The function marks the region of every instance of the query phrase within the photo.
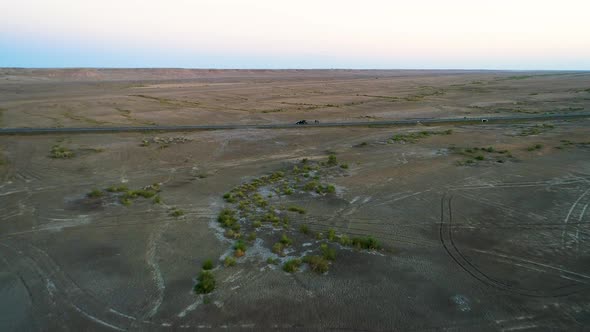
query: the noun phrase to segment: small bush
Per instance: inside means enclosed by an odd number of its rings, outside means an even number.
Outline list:
[[[289,273],[293,273],[299,270],[300,267],[302,262],[301,261],[300,259],[291,259],[284,263],[283,268],[284,271]]]
[[[196,293],[200,294],[204,294],[211,293],[215,288],[216,283],[213,274],[209,271],[202,270],[198,277],[198,282],[195,288]]]
[[[233,248],[234,248],[234,254],[236,257],[240,257],[244,255],[247,249],[247,247],[245,243],[241,240],[237,240],[239,241],[236,241]]]
[[[224,231],[224,235],[226,238],[235,239],[240,239],[241,237],[241,233],[238,232],[240,231],[235,231],[231,229],[226,229],[225,233]]]
[[[327,165],[330,166],[336,166],[338,163],[337,159],[335,154],[330,154],[328,157]]]
[[[320,245],[320,249],[322,253],[323,258],[333,261],[336,259],[336,253],[335,249],[331,248],[326,244],[325,243]]]
[[[280,241],[285,247],[290,246],[292,243],[294,241],[285,234],[282,234]]]
[[[120,199],[120,203],[125,206],[129,206],[133,203],[132,202],[129,198],[123,197],[121,198]]]
[[[363,249],[374,250],[380,249],[380,245],[378,241],[369,235],[368,237],[357,237],[352,239],[352,245],[357,248],[359,249]]]
[[[228,228],[235,224],[237,221],[236,214],[235,216],[235,211],[230,209],[223,209],[220,213],[217,218],[218,222],[222,224],[223,227]]]
[[[351,242],[350,238],[346,235],[342,235],[339,240],[339,243],[344,246],[348,246],[352,243]]]
[[[258,228],[262,226],[262,224],[260,220],[257,220],[253,222],[252,225],[254,228]]]
[[[54,145],[51,150],[50,155],[51,158],[58,159],[68,159],[74,157],[74,153],[70,150],[66,148],[59,145]]]
[[[247,238],[248,241],[252,241],[256,240],[257,235],[256,234],[255,232],[251,232],[251,234],[250,232]]]
[[[348,169],[349,168],[348,164],[344,163],[339,166],[343,169]]]
[[[136,196],[140,196],[144,198],[151,198],[155,196],[156,194],[156,192],[150,190],[146,190],[140,189],[142,190],[137,190],[133,191],[133,194]]]
[[[276,242],[272,247],[272,252],[280,256],[284,256],[284,245],[280,242]]]
[[[316,189],[319,185],[319,183],[315,180],[314,180],[307,183],[303,186],[303,190],[308,191],[312,191]]]
[[[88,196],[86,197],[93,198],[99,198],[103,196],[104,195],[102,191],[98,189],[94,189],[86,195]]]
[[[266,264],[277,265],[278,265],[279,261],[279,259],[277,258],[269,257],[266,262],[268,263]]]
[[[306,234],[306,235],[310,233],[309,227],[307,226],[308,225],[302,224],[299,229],[301,233]]]
[[[226,267],[230,267],[236,265],[236,259],[234,257],[230,256],[226,256],[224,260],[224,266]]]
[[[482,155],[478,155],[473,158],[476,160],[481,161],[485,159],[486,158]]]
[[[161,204],[162,202],[161,197],[159,196],[155,196],[153,199],[153,203],[156,204]]]
[[[290,206],[289,208],[288,206],[288,211],[300,213],[298,214],[305,214],[306,212],[306,210],[300,207],[294,206]]]
[[[333,229],[329,229],[328,232],[327,239],[330,241],[334,241],[336,239],[335,230]]]
[[[303,262],[308,264],[310,267],[312,271],[319,273],[324,273],[328,271],[329,267],[329,263],[326,259],[322,257],[317,255],[312,255],[314,256],[306,256],[303,258]]]
[[[532,151],[539,150],[543,148],[543,145],[541,144],[536,144],[532,146],[527,148],[528,151]]]
[[[214,266],[213,261],[211,259],[207,259],[202,265],[202,269],[205,270],[212,270]]]
[[[223,195],[224,200],[229,203],[235,203],[236,201],[235,197],[230,193],[227,193]]]
[[[179,209],[174,209],[171,213],[170,215],[177,218],[183,216],[185,214],[183,210]]]

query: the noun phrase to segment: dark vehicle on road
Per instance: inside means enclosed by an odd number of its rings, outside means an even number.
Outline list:
[[[295,123],[298,125],[305,125],[309,123],[305,120],[301,120]]]

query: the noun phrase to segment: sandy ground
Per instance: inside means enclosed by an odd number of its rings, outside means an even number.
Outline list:
[[[536,123],[445,127],[295,129],[211,131],[190,133],[23,136],[0,137],[0,331],[73,330],[177,330],[201,328],[323,330],[583,330],[590,322],[589,284],[590,278],[590,151],[589,120]],[[132,124],[151,121],[163,124],[290,121],[301,118],[314,119],[389,118],[530,112],[568,112],[589,107],[588,74],[464,72],[298,72],[158,72],[34,71],[3,70],[0,79],[2,127]],[[225,238],[216,221],[220,209],[231,205],[222,198],[225,192],[257,177],[291,169],[304,158],[325,162],[330,152],[349,168],[331,172],[326,180],[337,188],[334,194],[297,193],[268,201],[304,207],[305,215],[291,214],[291,235],[300,248],[314,248],[324,241],[298,234],[297,227],[305,223],[314,233],[333,229],[339,235],[376,237],[384,248],[378,251],[358,250],[330,243],[338,253],[327,274],[319,275],[305,267],[292,275],[267,262],[270,246],[286,231],[265,227],[257,231],[259,237],[233,267],[224,267],[221,260],[232,251],[233,240]],[[108,195],[97,199],[86,197],[92,189],[124,184],[131,188],[138,188],[161,182],[162,205],[138,197],[127,207]],[[192,292],[204,260],[215,260],[216,291],[203,297]],[[392,137],[424,131],[438,133],[451,129],[452,133],[403,142]],[[68,148],[75,156],[64,159],[49,158],[54,145]],[[141,145],[156,137],[185,137],[187,142]],[[184,216],[172,217],[171,208],[184,210]],[[492,151],[462,152],[474,148],[493,147]]]

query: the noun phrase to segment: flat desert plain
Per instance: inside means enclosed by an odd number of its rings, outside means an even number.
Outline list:
[[[567,114],[590,111],[590,72],[284,70],[80,69],[0,69],[0,126],[4,128],[42,128],[231,124],[283,124],[305,119],[312,124],[289,129],[259,129],[132,133],[20,135],[0,135],[0,331],[153,331],[209,329],[262,330],[451,330],[455,331],[542,330],[585,330],[590,322],[590,119],[468,124],[321,128],[312,123],[456,117],[486,117],[534,114]]]

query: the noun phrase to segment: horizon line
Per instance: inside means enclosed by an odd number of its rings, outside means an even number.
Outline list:
[[[208,67],[126,67],[106,66],[102,67],[84,66],[42,67],[0,66],[0,69],[26,69],[49,70],[70,70],[91,69],[128,70],[163,69],[186,70],[234,70],[275,71],[310,71],[319,70],[348,71],[490,71],[523,72],[590,72],[590,69],[528,69],[478,68],[474,69],[462,68],[344,68],[340,67],[330,68],[274,68],[254,67],[250,68],[230,67],[226,68]]]

